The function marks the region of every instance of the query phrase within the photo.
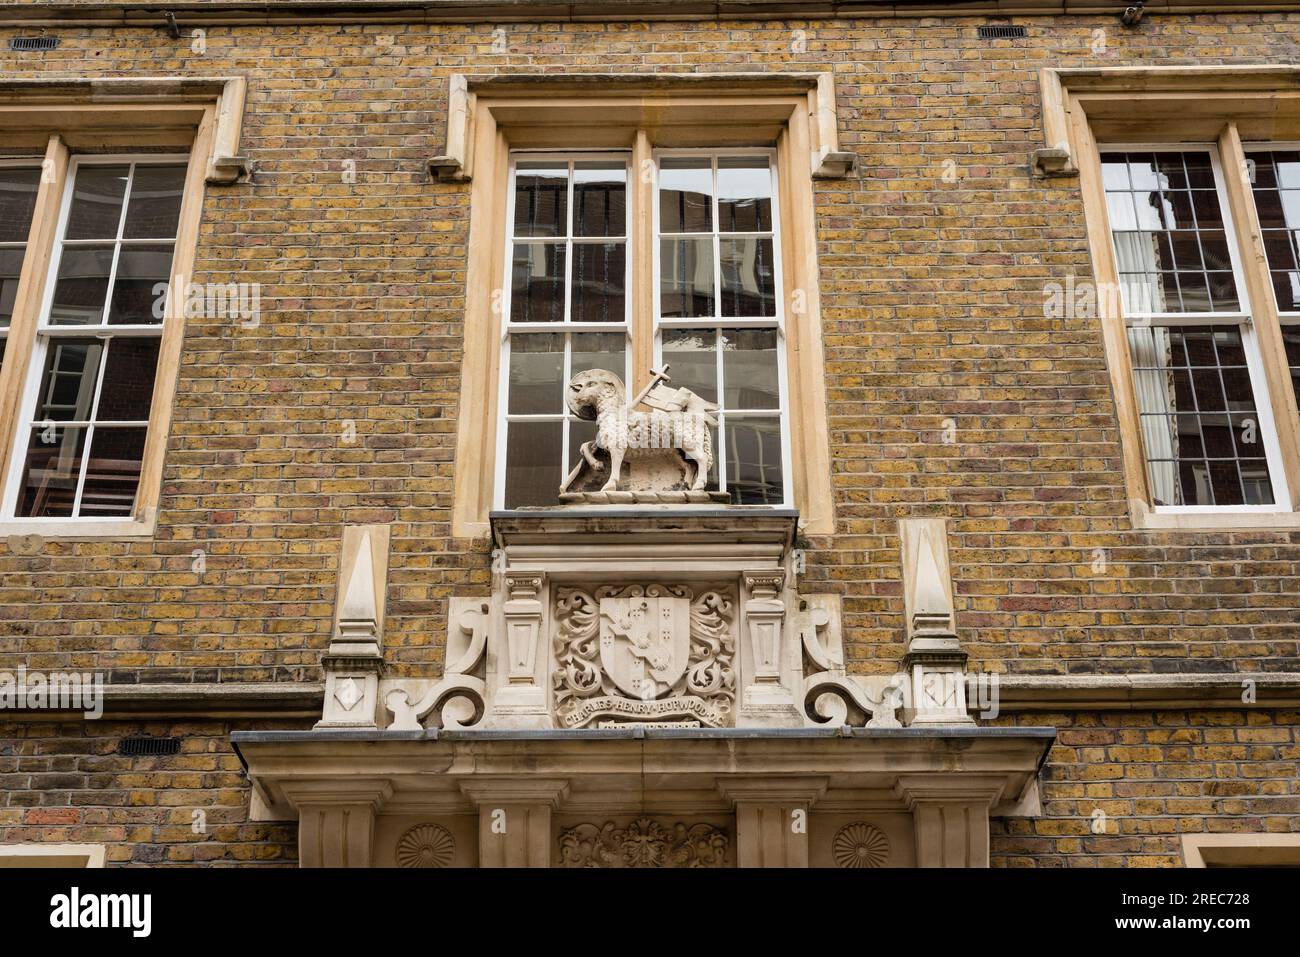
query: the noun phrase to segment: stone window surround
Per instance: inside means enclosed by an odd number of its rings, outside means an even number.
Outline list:
[[[106,848],[101,844],[79,843],[50,843],[28,842],[24,843],[0,845],[0,868],[12,867],[21,868],[103,868],[105,864]]]
[[[1042,176],[1079,176],[1094,278],[1104,288],[1118,288],[1118,275],[1112,249],[1101,175],[1098,143],[1209,144],[1218,151],[1224,169],[1227,201],[1238,249],[1268,387],[1267,403],[1276,427],[1282,473],[1289,496],[1275,511],[1179,513],[1155,510],[1148,485],[1137,404],[1124,321],[1109,295],[1096,297],[1121,434],[1122,462],[1133,527],[1151,529],[1300,529],[1300,423],[1245,162],[1243,144],[1300,141],[1300,93],[1295,92],[1300,66],[1234,65],[1044,69],[1040,73],[1045,147],[1033,151],[1032,166]]]
[[[1181,839],[1185,868],[1232,867],[1300,867],[1300,834],[1279,833],[1275,834],[1184,834]]]
[[[8,466],[15,449],[15,431],[48,274],[51,268],[59,215],[74,152],[130,152],[142,147],[179,149],[190,155],[172,268],[173,282],[183,285],[192,277],[205,184],[229,185],[248,175],[249,164],[238,152],[247,83],[242,77],[114,78],[7,79],[0,82],[0,129],[6,137],[6,148],[23,151],[42,163],[44,169],[16,297],[5,364],[0,372],[0,498],[12,473]],[[172,295],[166,308],[146,445],[133,516],[122,519],[63,519],[13,518],[0,521],[0,534],[82,539],[151,537],[155,528],[163,462],[179,368],[186,296]]]
[[[493,297],[504,273],[506,193],[510,149],[632,149],[632,169],[641,170],[656,148],[775,146],[778,170],[784,295],[787,303],[802,290],[803,310],[787,319],[786,339],[794,500],[808,534],[828,534],[833,530],[828,431],[821,336],[812,177],[844,177],[855,167],[854,156],[839,150],[831,74],[788,73],[663,75],[607,74],[451,76],[445,154],[429,159],[429,172],[445,182],[471,180],[462,401],[458,424],[452,534],[459,537],[486,537],[494,492],[501,318]],[[633,262],[633,340],[629,365],[634,392],[644,386],[651,363],[652,184],[634,174],[632,242],[642,251]]]

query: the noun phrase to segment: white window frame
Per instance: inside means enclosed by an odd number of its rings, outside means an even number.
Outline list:
[[[168,277],[169,287],[162,321],[150,324],[92,325],[51,325],[49,318],[63,252],[67,223],[79,171],[82,167],[130,164],[131,171],[119,218],[104,309],[111,302],[121,250],[127,245],[157,245],[164,241],[173,243],[173,268],[180,235],[168,239],[124,239],[122,235],[134,183],[135,169],[140,165],[184,165],[187,169],[192,157],[187,153],[119,153],[78,155],[71,158],[59,210],[57,229],[42,294],[41,307],[14,431],[5,498],[0,509],[5,523],[39,523],[43,526],[72,528],[131,522],[134,509],[122,516],[24,516],[16,514],[21,492],[20,486],[38,399],[47,351],[58,338],[98,338],[108,342],[115,338],[140,337],[163,339],[171,298],[179,292],[170,286],[173,276]],[[73,511],[79,508],[87,472],[94,433],[93,424],[85,439]],[[98,405],[107,363],[102,360],[98,369],[92,411]],[[151,421],[114,421],[114,427],[145,428],[147,434]],[[56,421],[55,428],[88,427]],[[142,487],[138,482],[134,498],[137,502]]]
[[[1193,327],[1198,326],[1232,325],[1240,328],[1256,406],[1256,412],[1275,502],[1269,505],[1151,505],[1156,514],[1279,514],[1292,512],[1286,504],[1290,499],[1262,356],[1260,352],[1253,307],[1241,262],[1236,230],[1227,194],[1219,149],[1216,143],[1105,143],[1097,144],[1098,155],[1115,152],[1159,152],[1172,153],[1207,152],[1210,158],[1240,309],[1234,312],[1128,313],[1122,281],[1118,297],[1125,331],[1131,326]],[[1107,238],[1115,263],[1120,261],[1108,208],[1104,210]],[[1148,468],[1150,462],[1143,442],[1143,467]],[[1132,379],[1135,372],[1129,363],[1128,376]]]
[[[632,211],[635,172],[630,149],[619,149],[582,151],[530,149],[510,152],[506,192],[504,275],[500,302],[501,342],[498,378],[498,410],[494,509],[505,509],[505,500],[509,423],[517,421],[560,422],[562,440],[560,466],[555,482],[557,492],[571,468],[566,454],[570,451],[570,427],[572,419],[563,400],[563,388],[571,376],[572,333],[622,333],[624,337],[624,387],[628,395],[635,372],[633,368],[633,287],[634,243]],[[626,165],[625,220],[623,238],[625,252],[624,291],[624,319],[622,323],[573,322],[571,315],[573,266],[574,164],[578,162],[604,162],[622,159]],[[567,162],[569,166],[567,188],[563,319],[559,322],[514,323],[511,317],[513,258],[517,239],[514,235],[516,177],[518,162]],[[565,339],[561,380],[561,407],[558,413],[521,414],[509,412],[510,346],[512,334],[564,335]],[[579,244],[600,245],[611,237],[580,237]],[[555,237],[538,237],[524,245],[555,243]]]
[[[790,403],[787,369],[784,291],[778,160],[775,148],[666,148],[653,150],[652,218],[653,226],[651,283],[653,291],[653,352],[656,366],[663,368],[662,333],[665,329],[709,328],[715,331],[730,329],[775,329],[779,396],[778,408],[729,414],[724,407],[717,415],[719,428],[714,457],[720,491],[727,491],[726,420],[730,416],[740,419],[777,417],[780,430],[783,498],[781,502],[745,505],[728,504],[729,508],[775,509],[793,507],[793,480],[789,429]],[[774,266],[775,316],[770,318],[726,318],[721,315],[722,288],[717,178],[718,158],[760,156],[768,158],[771,181],[771,232]],[[661,318],[661,236],[659,189],[660,164],[663,158],[694,158],[707,157],[712,159],[712,229],[711,234],[714,275],[714,317]],[[716,378],[718,386],[718,405],[722,407],[724,397],[723,352],[715,346]],[[764,236],[759,233],[728,233],[729,237],[742,238]]]

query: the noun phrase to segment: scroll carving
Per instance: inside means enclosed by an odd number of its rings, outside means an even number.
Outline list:
[[[720,828],[704,823],[689,825],[680,822],[668,827],[648,818],[640,818],[623,828],[610,821],[603,825],[581,824],[562,832],[559,845],[561,866],[569,868],[718,868],[725,867],[730,838]]]
[[[465,605],[453,612],[447,650],[448,665],[441,680],[437,681],[417,702],[411,702],[407,691],[400,689],[391,690],[385,697],[385,706],[394,716],[388,730],[416,731],[423,730],[425,717],[433,714],[432,725],[444,729],[459,729],[477,725],[485,714],[486,684],[482,676],[490,617],[488,603],[477,600],[468,601],[452,599]]]
[[[557,589],[554,612],[556,630],[553,643],[557,666],[553,674],[557,718],[562,727],[575,728],[598,722],[600,726],[648,722],[668,722],[690,726],[723,726],[729,723],[735,700],[734,641],[731,628],[735,604],[728,592],[711,590],[696,594],[689,586],[657,585],[603,586],[592,591],[573,588]]]

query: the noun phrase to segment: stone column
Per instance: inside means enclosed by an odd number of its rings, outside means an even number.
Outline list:
[[[561,779],[527,778],[505,778],[501,779],[475,779],[461,784],[461,791],[477,805],[479,812],[479,867],[550,867],[554,856],[555,839],[552,824],[552,812],[568,793],[568,781]]]
[[[505,642],[500,654],[504,664],[505,680],[495,691],[490,726],[518,728],[547,728],[551,726],[546,689],[538,677],[538,660],[544,609],[541,596],[545,579],[539,574],[506,574],[506,599],[503,604]]]
[[[719,779],[718,789],[733,804],[736,824],[736,861],[738,867],[807,867],[809,858],[808,835],[810,810],[827,788],[827,779],[812,777],[789,778],[777,777],[739,777]]]
[[[375,779],[335,783],[319,782],[285,787],[285,793],[299,812],[299,854],[301,867],[328,867],[367,868],[372,866],[374,827],[379,810],[392,793],[391,785],[386,781]]]
[[[948,867],[987,868],[989,864],[989,811],[1002,792],[1004,779],[962,774],[902,775],[894,788],[913,814],[917,867]]]

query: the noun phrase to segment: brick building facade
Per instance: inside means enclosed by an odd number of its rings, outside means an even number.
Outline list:
[[[931,542],[964,680],[990,674],[997,707],[931,730],[936,740],[1033,730],[1016,788],[988,799],[987,847],[962,860],[1008,867],[1182,866],[1202,860],[1290,861],[1300,839],[1300,528],[1287,485],[1300,432],[1294,396],[1253,393],[1273,440],[1270,505],[1163,511],[1150,433],[1115,383],[1131,381],[1105,331],[1124,308],[1050,308],[1054,289],[1099,282],[1096,221],[1078,118],[1113,169],[1115,145],[1212,144],[1240,108],[1241,142],[1288,147],[1300,138],[1295,14],[1228,3],[1195,15],[1154,7],[1131,28],[1110,8],[1072,16],[1044,7],[1007,19],[966,6],[836,12],[820,2],[721,17],[669,0],[650,19],[559,16],[527,0],[479,16],[433,4],[329,7],[213,1],[177,7],[178,39],[160,19],[109,16],[105,5],[5,3],[0,37],[57,37],[54,49],[3,52],[0,106],[13,160],[49,159],[48,137],[61,133],[71,156],[184,154],[170,129],[201,138],[233,101],[190,90],[180,80],[243,80],[238,141],[200,180],[189,283],[256,288],[258,315],[167,313],[178,351],[159,373],[148,428],[162,431],[158,486],[147,506],[148,451],[129,529],[57,525],[9,505],[0,540],[0,669],[102,674],[107,683],[101,720],[36,708],[0,716],[0,847],[102,846],[107,864],[297,864],[302,809],[322,807],[287,770],[303,737],[321,718],[327,670],[347,682],[378,673],[380,697],[410,681],[410,703],[449,672],[461,609],[532,599],[497,563],[533,543],[504,502],[476,503],[464,489],[468,445],[508,449],[465,408],[495,369],[467,352],[467,324],[484,275],[474,270],[474,195],[487,177],[480,139],[474,170],[429,161],[453,155],[460,81],[474,110],[498,96],[501,129],[532,129],[492,84],[529,81],[544,99],[576,98],[575,74],[629,74],[637,97],[692,96],[690,80],[735,77],[752,100],[805,95],[766,86],[763,77],[807,76],[809,102],[831,96],[832,162],[808,176],[812,244],[786,247],[814,257],[817,309],[783,317],[816,316],[823,428],[794,441],[823,442],[824,487],[788,480],[772,514],[799,511],[771,559],[796,660],[801,596],[830,596],[844,679],[875,705],[889,676],[918,669],[916,608],[899,521],[944,518]],[[898,807],[864,812],[847,797],[823,801],[838,757],[781,791],[763,791],[754,807],[826,809],[826,843],[780,861],[838,862],[832,841],[871,847],[858,822],[886,834],[894,863],[925,863],[906,816],[925,803],[905,781],[856,784],[900,795]],[[399,843],[428,818],[461,848],[472,848],[475,814],[520,801],[463,784],[464,808],[442,796],[404,806],[390,838],[382,817],[401,781],[348,800],[371,809],[375,863],[401,862]],[[1262,305],[1247,243],[1227,225],[1247,320],[1289,346],[1285,304]],[[375,653],[338,647],[348,581],[378,581]],[[38,374],[16,364],[13,331],[0,387],[8,455],[21,458],[23,390]],[[526,149],[612,150],[569,118]],[[866,753],[891,736],[850,691],[840,695]],[[207,103],[205,118],[133,121],[123,106]],[[718,784],[737,817],[697,810],[739,850],[746,800]],[[692,131],[691,148],[751,149],[735,129],[768,122],[743,113],[712,143]],[[649,510],[600,547],[656,538],[664,512]],[[569,781],[541,800],[566,835],[580,823],[564,809],[581,787]],[[120,742],[139,735],[180,739],[176,755],[123,755]],[[353,545],[383,568],[359,571],[345,548],[345,526],[386,530]],[[736,494],[719,508],[729,548],[749,521]],[[557,549],[583,555],[600,522],[556,533]],[[659,807],[642,793],[586,822]],[[1129,126],[1107,97],[1149,96]],[[786,381],[785,410],[813,391],[806,373]],[[109,78],[156,78],[168,91],[96,85]],[[1069,142],[1061,144],[1048,117],[1062,89]],[[823,722],[794,683],[800,728]],[[345,765],[364,730],[334,732]],[[760,586],[748,582],[734,598],[755,617]],[[686,519],[683,550],[714,541]],[[1024,27],[1023,37],[984,39],[986,25]],[[1217,166],[1226,205],[1234,169],[1223,152]],[[787,358],[814,341],[782,329]],[[108,99],[94,122],[62,117]],[[529,570],[549,583],[592,573]],[[427,747],[474,748],[446,732]],[[761,753],[745,780],[781,762]],[[308,863],[344,863],[317,848]],[[1203,269],[1213,272],[1203,216]],[[692,813],[664,804],[668,824]],[[95,502],[88,477],[76,501]]]

